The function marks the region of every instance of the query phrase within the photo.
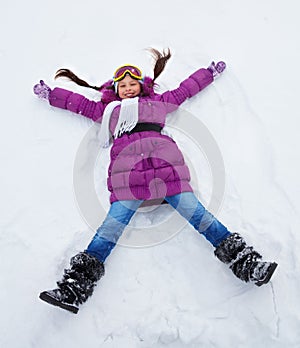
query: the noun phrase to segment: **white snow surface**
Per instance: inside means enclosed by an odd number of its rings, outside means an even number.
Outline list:
[[[299,3],[295,0],[284,2],[277,0],[182,1],[172,0],[146,2],[117,0],[109,2],[94,1],[12,1],[2,1],[1,8],[0,74],[1,80],[1,219],[0,223],[1,273],[0,284],[1,292],[0,347],[13,348],[91,347],[116,348],[248,347],[300,347],[300,310],[299,157],[299,19]],[[115,68],[125,63],[137,64],[147,75],[152,73],[152,60],[144,48],[171,48],[173,56],[158,81],[161,91],[177,87],[179,82],[201,67],[207,67],[212,60],[223,60],[228,64],[225,73],[203,92],[184,103],[183,107],[209,129],[221,151],[225,169],[226,190],[217,217],[232,231],[237,231],[268,260],[276,260],[279,266],[270,283],[261,287],[243,283],[234,277],[229,269],[215,258],[212,246],[187,223],[179,232],[154,246],[140,247],[117,246],[106,262],[106,275],[102,278],[93,295],[76,315],[46,304],[38,299],[39,291],[53,288],[68,265],[69,258],[86,247],[94,233],[81,212],[74,194],[73,175],[74,161],[82,140],[92,125],[89,119],[53,107],[33,94],[32,86],[43,78],[51,87],[60,86],[96,98],[98,93],[89,91],[63,79],[54,81],[56,69],[69,68],[92,84],[98,85],[110,79]],[[197,167],[197,158],[187,138],[179,133],[177,141],[190,162],[194,162],[194,182],[198,181],[203,202],[210,193],[211,178],[205,165]],[[106,210],[109,206],[105,182],[108,156],[97,159],[95,184],[99,189],[99,199]],[[131,223],[147,227],[170,213],[170,206],[138,215]],[[175,224],[170,223],[171,234]]]

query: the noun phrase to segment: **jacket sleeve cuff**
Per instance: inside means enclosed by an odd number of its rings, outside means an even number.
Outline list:
[[[67,109],[67,101],[70,96],[71,96],[72,92],[61,88],[54,88],[51,92],[49,96],[49,102],[52,106],[64,109]]]
[[[181,85],[183,87],[187,90],[189,91],[189,97],[191,97],[195,95],[211,83],[213,82],[213,74],[207,69],[202,68],[202,69],[197,70],[196,72],[189,76],[189,78],[182,82]]]

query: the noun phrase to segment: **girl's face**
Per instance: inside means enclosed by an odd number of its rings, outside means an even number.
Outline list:
[[[138,96],[141,92],[141,86],[139,82],[128,75],[126,75],[122,80],[118,82],[118,94],[121,99],[133,98],[134,97]]]

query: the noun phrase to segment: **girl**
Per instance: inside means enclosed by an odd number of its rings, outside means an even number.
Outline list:
[[[276,262],[264,262],[261,255],[250,247],[238,233],[232,233],[203,207],[196,197],[189,183],[190,175],[182,154],[173,139],[161,133],[165,123],[166,115],[179,107],[187,98],[191,98],[213,82],[214,78],[220,75],[226,67],[225,62],[213,63],[207,68],[199,69],[181,83],[178,88],[158,94],[154,91],[155,81],[161,73],[171,56],[169,49],[162,52],[152,49],[155,61],[153,78],[143,75],[138,67],[131,65],[120,66],[114,73],[113,78],[100,87],[92,86],[80,79],[68,69],[59,69],[55,77],[67,77],[79,85],[95,89],[102,93],[101,101],[97,102],[89,100],[82,95],[60,88],[51,89],[42,81],[34,87],[34,93],[49,101],[50,105],[77,113],[101,123],[100,138],[101,146],[108,146],[111,136],[113,143],[110,152],[111,160],[108,171],[108,186],[111,206],[105,219],[85,251],[73,256],[70,261],[70,268],[65,270],[63,276],[56,289],[42,292],[39,297],[49,303],[75,313],[79,311],[79,305],[85,302],[92,293],[97,281],[104,275],[104,263],[133,215],[143,202],[160,199],[164,200],[177,210],[198,231],[214,246],[217,258],[228,265],[237,277],[246,282],[252,282],[259,286],[268,282],[277,266]]]

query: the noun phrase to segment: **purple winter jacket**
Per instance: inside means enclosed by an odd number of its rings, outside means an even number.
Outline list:
[[[189,169],[186,165],[182,154],[173,139],[156,131],[151,130],[122,135],[121,137],[114,139],[110,152],[110,163],[108,171],[107,185],[110,192],[110,202],[136,199],[148,201],[160,199],[183,192],[194,191],[189,183],[190,179]],[[175,110],[187,99],[198,93],[213,81],[213,74],[208,70],[203,68],[198,70],[180,84],[179,88],[159,94],[153,93],[149,96],[139,97],[138,106],[138,122],[149,123],[154,123],[164,127],[167,114]],[[87,117],[100,123],[107,103],[92,101],[79,94],[59,88],[55,88],[50,95],[49,101],[52,106],[63,108]],[[112,114],[110,120],[110,132],[114,133],[121,107],[117,105]]]

